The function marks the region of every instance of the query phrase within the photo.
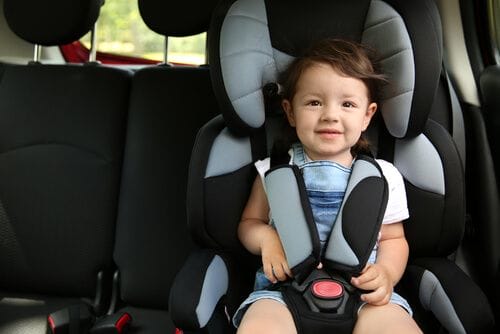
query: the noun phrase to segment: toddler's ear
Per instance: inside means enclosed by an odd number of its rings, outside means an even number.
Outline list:
[[[284,111],[285,112],[290,125],[293,127],[295,127],[295,119],[293,113],[292,107],[290,101],[286,99],[285,98],[282,102],[282,107]]]
[[[365,131],[370,123],[371,120],[377,109],[377,103],[373,102],[371,103],[370,103],[366,111],[365,117],[364,118],[363,131]]]

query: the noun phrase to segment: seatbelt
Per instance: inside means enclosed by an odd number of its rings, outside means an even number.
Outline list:
[[[444,64],[443,65],[443,72],[446,79],[448,93],[449,95],[449,100],[452,112],[452,137],[459,153],[460,158],[462,162],[463,170],[465,170],[466,162],[466,149],[465,128],[461,105],[457,96],[455,90],[448,73]]]
[[[376,242],[387,204],[388,194],[387,183],[380,168],[374,159],[360,154],[353,165],[344,198],[326,246],[326,251],[321,255],[319,237],[308,199],[303,178],[297,165],[283,164],[272,167],[265,175],[265,186],[272,217],[283,246],[294,280],[278,286],[293,316],[298,333],[315,333],[333,330],[337,333],[351,333],[357,318],[357,311],[361,302],[359,297],[361,293],[349,283],[351,276],[359,274],[365,266]],[[321,261],[324,269],[315,269]]]

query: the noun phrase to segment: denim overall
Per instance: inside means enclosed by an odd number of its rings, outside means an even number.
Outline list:
[[[321,160],[315,161],[311,161],[305,154],[303,147],[300,143],[292,144],[293,158],[293,164],[297,165],[302,173],[308,197],[319,236],[321,247],[321,255],[325,250],[325,246],[327,242],[334,224],[342,202],[352,169],[334,162]],[[256,273],[254,286],[254,290],[244,302],[240,305],[233,318],[233,323],[237,328],[245,311],[249,305],[258,300],[266,298],[275,300],[285,304],[282,295],[280,291],[267,290],[272,284],[265,275],[261,267]],[[390,302],[400,305],[412,314],[411,308],[404,298],[393,292]],[[372,251],[369,258],[368,263],[375,263],[376,259],[377,244]]]
[[[336,217],[341,206],[351,171],[351,169],[334,162],[321,160],[317,161],[309,161],[301,144],[295,144],[292,146],[293,154],[293,163],[298,166],[302,173],[308,197],[319,236],[322,255],[327,241],[334,224]]]

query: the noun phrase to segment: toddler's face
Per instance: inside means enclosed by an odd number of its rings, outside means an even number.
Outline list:
[[[308,156],[314,160],[331,160],[346,166],[350,166],[353,158],[350,152],[351,147],[356,144],[361,134],[367,127],[377,107],[376,103],[370,103],[368,96],[368,90],[363,81],[354,78],[341,75],[328,64],[317,63],[311,66],[303,72],[296,86],[296,93],[291,101],[285,100],[283,106],[291,126],[295,127],[299,139],[303,145]]]

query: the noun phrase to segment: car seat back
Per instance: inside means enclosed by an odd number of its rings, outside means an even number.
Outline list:
[[[130,78],[130,72],[93,65],[45,65],[38,62],[27,65],[11,65],[5,67],[0,84],[0,224],[4,241],[0,246],[0,286],[2,290],[10,291],[85,297],[93,298],[98,292],[98,272],[110,267],[122,158],[122,152]],[[5,16],[12,30],[20,37],[33,43],[48,45],[57,45],[77,40],[92,27],[99,13],[101,1],[64,1],[50,2],[6,0],[3,2]]]
[[[196,134],[202,125],[219,112],[212,90],[208,66],[172,66],[168,64],[140,68],[134,75],[132,83],[124,161],[114,256],[120,275],[119,285],[121,302],[139,307],[167,310],[169,290],[174,276],[193,247],[186,226],[186,189],[189,158]],[[214,1],[201,1],[194,15],[187,18],[178,14],[187,12],[186,3],[175,5],[162,1],[140,0],[138,4],[142,18],[151,29],[164,36],[184,36],[198,34],[207,30]]]

